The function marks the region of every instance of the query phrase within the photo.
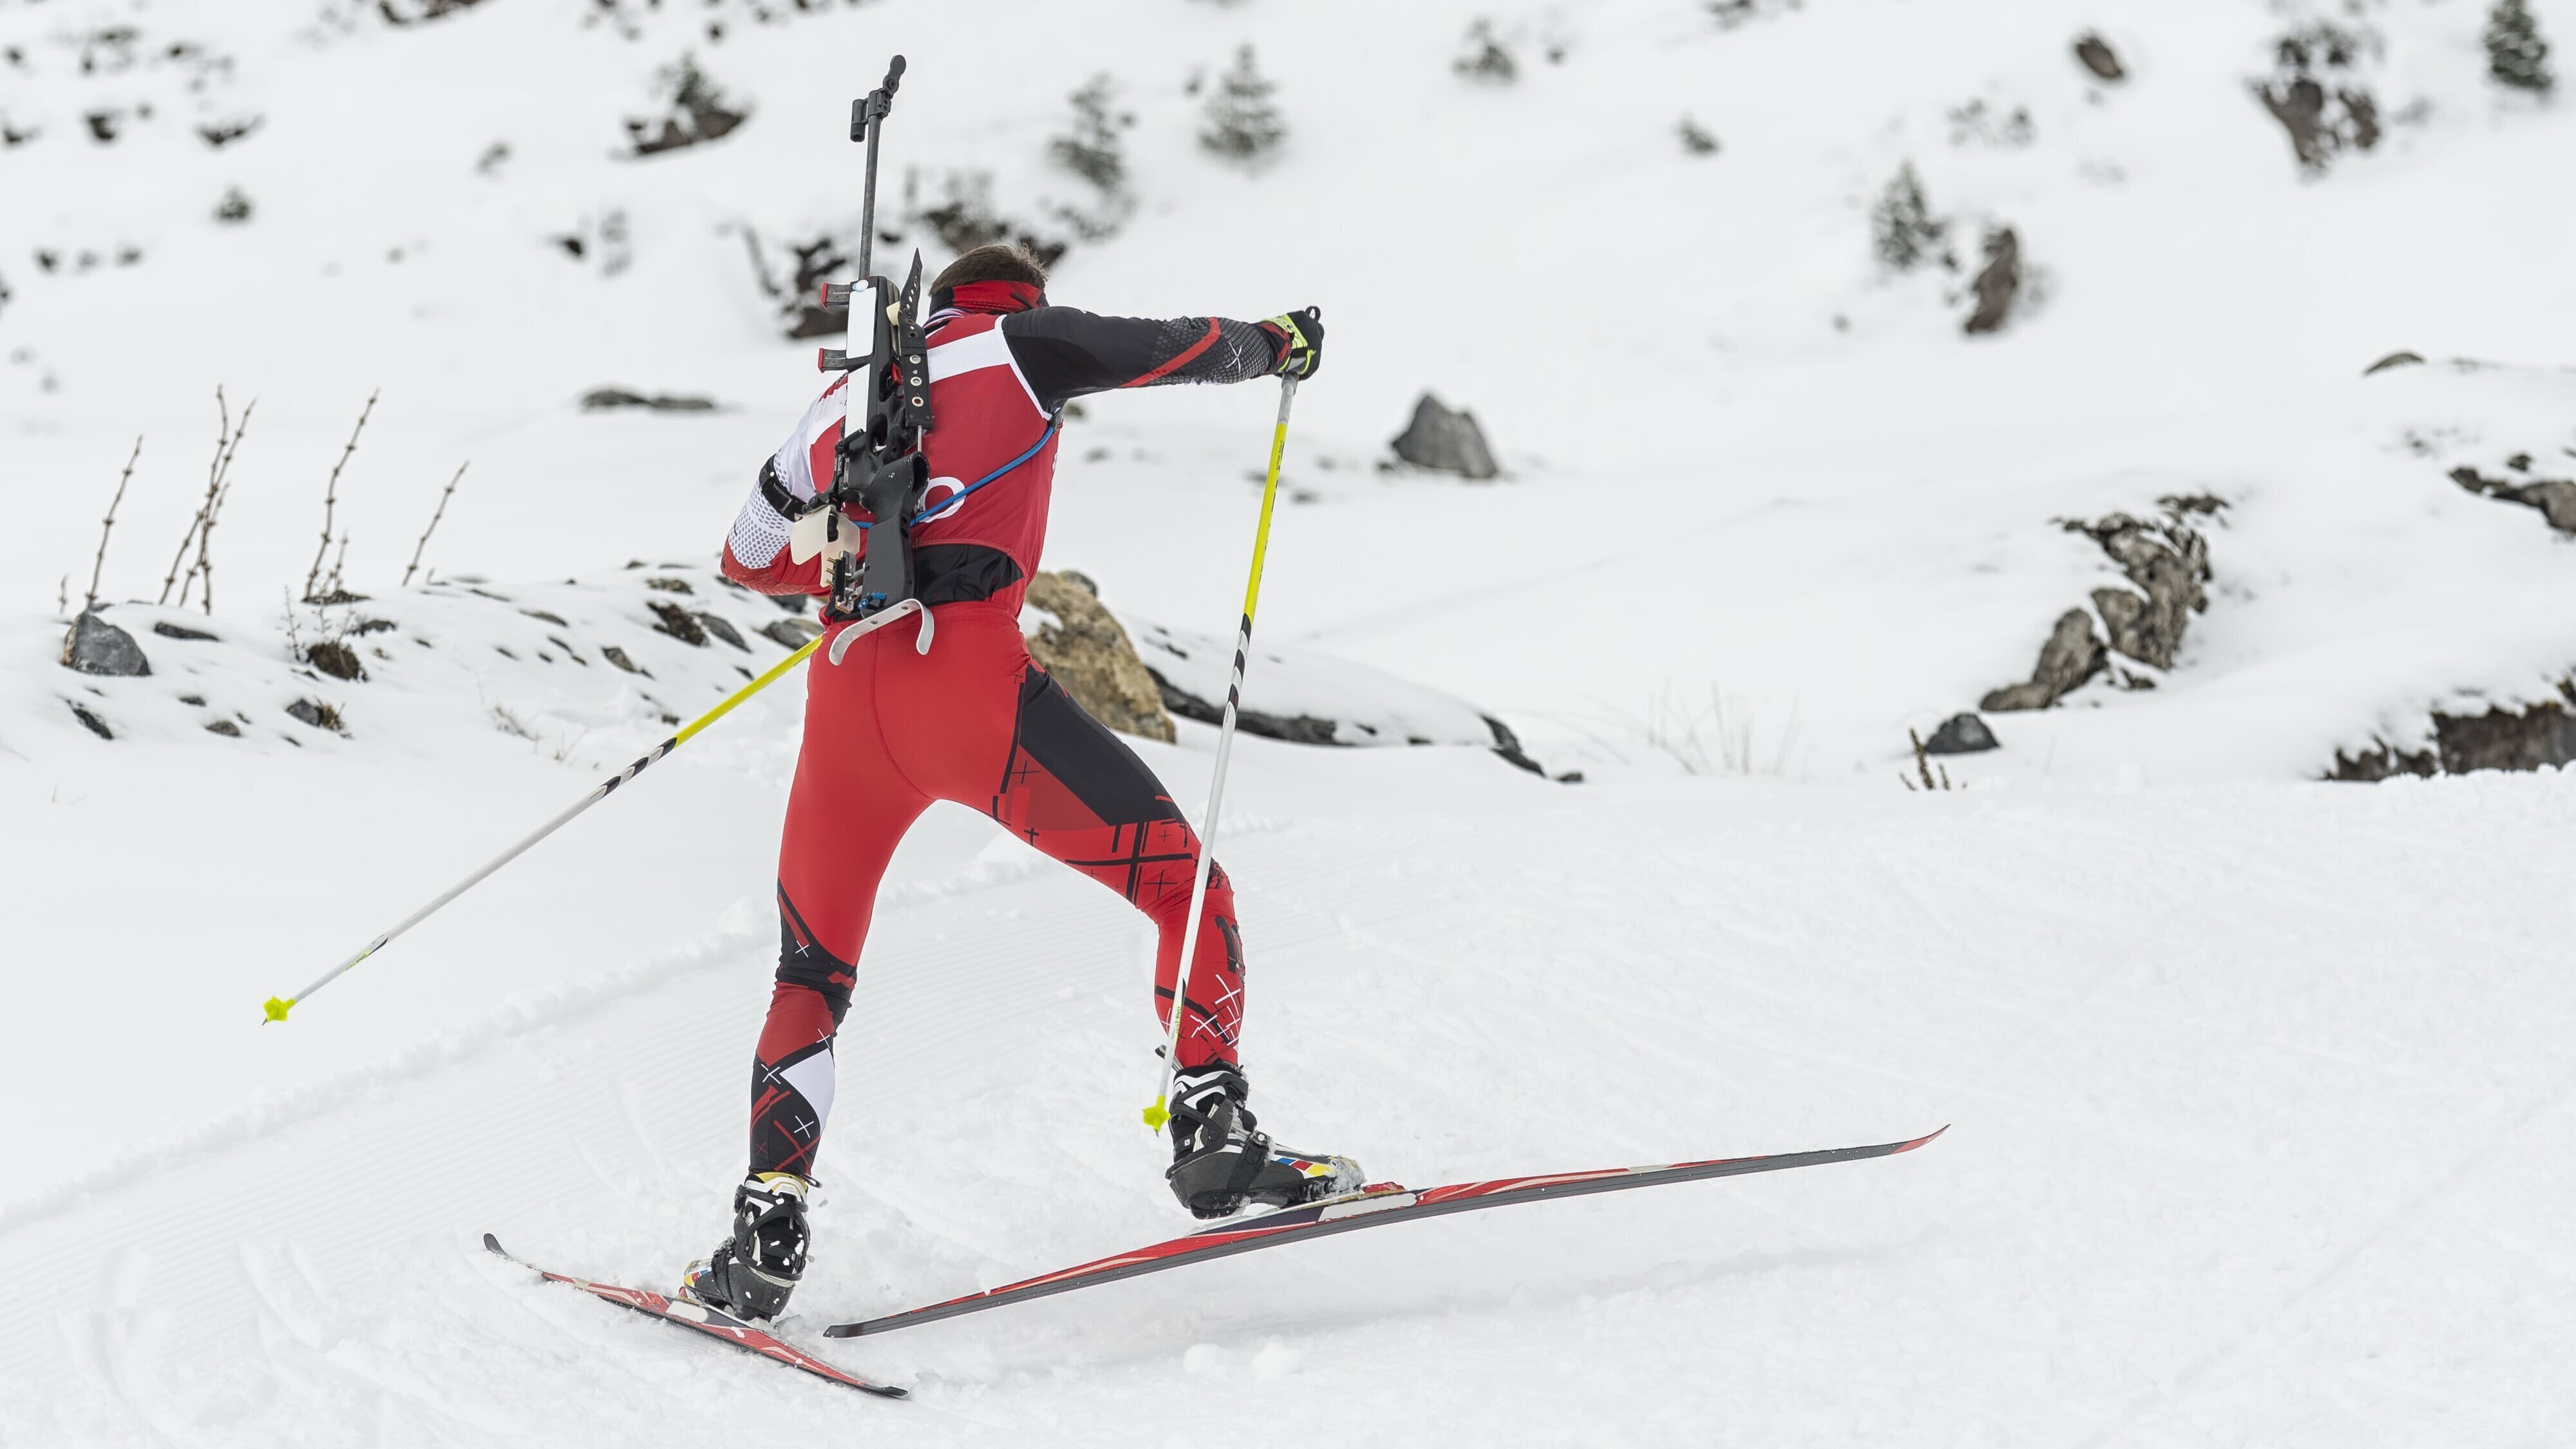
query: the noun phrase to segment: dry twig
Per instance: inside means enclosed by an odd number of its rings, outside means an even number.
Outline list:
[[[1919,788],[1928,791],[1946,791],[1956,788],[1946,773],[1946,767],[1935,768],[1929,762],[1926,746],[1916,731],[1908,729],[1918,774],[1922,782]],[[1914,781],[1900,774],[1900,779],[1910,791],[1918,788]]]
[[[316,596],[324,556],[331,544],[337,480],[356,446],[380,393],[380,389],[372,391],[348,440],[326,483],[325,518],[315,559],[309,571],[303,592],[308,601]],[[325,594],[335,591],[329,587],[321,590]],[[335,564],[334,581],[336,586],[337,569]],[[342,542],[345,551],[345,533]]]
[[[85,597],[84,614],[95,608],[105,552],[117,510],[139,455],[143,435],[139,434],[122,473],[109,509],[103,521],[101,541],[94,561],[93,574]],[[68,599],[60,599],[57,604],[66,604]]]
[[[443,492],[437,509],[416,546],[415,553],[401,581],[401,585],[406,587],[417,568],[426,545],[437,524],[443,516],[444,509],[457,484],[470,464],[469,460],[461,465]]]
[[[157,603],[167,604],[172,587],[180,588],[180,605],[184,607],[188,590],[199,573],[210,569],[210,560],[203,535],[209,528],[227,490],[229,466],[257,400],[247,406],[237,426],[231,418],[220,385],[216,391],[220,417],[218,440],[210,466],[209,489],[177,551]],[[180,572],[192,543],[198,546],[198,561],[189,567],[184,580]]]

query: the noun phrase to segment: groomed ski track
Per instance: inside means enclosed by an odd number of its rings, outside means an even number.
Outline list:
[[[531,989],[371,1071],[352,1072],[11,1207],[0,1253],[48,1291],[0,1337],[0,1436],[12,1443],[692,1443],[742,1426],[890,1443],[1136,1443],[1183,1389],[1343,1406],[1390,1432],[1530,1442],[2181,1442],[2208,1433],[2393,1442],[2439,1401],[2464,1442],[2491,1442],[2569,1394],[2547,1360],[2571,1324],[2559,1216],[2571,1179],[2566,898],[2550,850],[2576,780],[2488,777],[2364,792],[2289,785],[1960,797],[1669,778],[1548,786],[1473,752],[1317,752],[1247,741],[1230,850],[1255,948],[1253,1072],[1272,1121],[1418,1181],[1870,1139],[1888,1123],[1957,1118],[1940,1150],[1857,1166],[1532,1206],[1270,1252],[875,1340],[823,1341],[824,1322],[991,1286],[1186,1228],[1160,1189],[1158,1145],[1131,1123],[1146,1044],[1136,929],[1097,887],[1027,868],[978,821],[943,814],[901,860],[850,1020],[815,1272],[789,1337],[918,1401],[878,1405],[540,1283],[480,1250],[485,1225],[564,1271],[655,1285],[706,1245],[738,1161],[744,1047],[766,994],[766,920],[552,993]],[[488,918],[353,983],[328,1030],[356,1029],[371,991],[426,1002],[435,972],[515,949]],[[650,925],[721,898],[686,884],[629,907]],[[1297,1443],[1312,1425],[1251,1414],[1242,1443]],[[1194,726],[1160,764],[1193,772],[1209,743]]]

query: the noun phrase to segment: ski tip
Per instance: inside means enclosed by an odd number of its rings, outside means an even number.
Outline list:
[[[1952,1124],[1946,1124],[1932,1133],[1903,1143],[1894,1150],[1898,1153],[1912,1151],[1931,1142],[1947,1132]]]
[[[482,1243],[486,1250],[496,1255],[507,1257],[506,1251],[499,1243],[495,1235],[488,1232],[482,1235]]]

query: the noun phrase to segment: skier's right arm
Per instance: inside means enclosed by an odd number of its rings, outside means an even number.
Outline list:
[[[727,536],[722,563],[724,575],[754,590],[775,595],[827,593],[820,556],[794,563],[788,545],[793,515],[809,507],[822,487],[827,487],[846,411],[839,392],[846,382],[846,374],[815,400],[783,445],[764,463]]]

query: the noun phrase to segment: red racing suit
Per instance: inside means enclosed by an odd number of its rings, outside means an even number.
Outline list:
[[[834,1088],[833,1040],[847,1010],[882,873],[910,824],[937,799],[976,807],[1034,847],[1117,891],[1157,925],[1156,1011],[1167,1028],[1198,848],[1196,836],[1165,789],[1132,750],[1082,710],[1024,650],[1017,611],[1043,546],[1062,406],[1075,397],[1122,387],[1184,382],[1237,382],[1277,372],[1287,348],[1278,328],[1220,318],[1157,320],[1103,317],[1046,304],[1035,286],[980,281],[937,296],[926,328],[934,426],[923,444],[933,478],[914,532],[916,592],[935,614],[932,650],[916,653],[919,621],[902,621],[856,640],[838,665],[819,649],[809,665],[806,727],[786,815],[777,880],[782,943],[771,1007],[754,1052],[750,1171],[812,1174]],[[728,577],[767,594],[826,593],[821,560],[790,561],[789,520],[829,485],[845,407],[836,380],[767,463],[728,536],[722,564]],[[1243,1006],[1242,953],[1227,876],[1213,865],[1184,1010],[1179,1065],[1235,1060]]]

